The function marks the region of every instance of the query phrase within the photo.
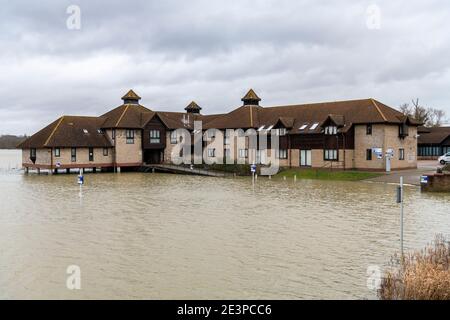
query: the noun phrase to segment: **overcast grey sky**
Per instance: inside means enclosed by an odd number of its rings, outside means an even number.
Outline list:
[[[240,99],[251,86],[261,96],[263,106],[373,97],[393,107],[417,97],[428,106],[445,109],[450,116],[450,3],[446,1],[360,1],[298,1],[244,1],[195,0],[185,1],[12,1],[0,0],[0,92],[3,98],[0,107],[0,133],[31,134],[61,115],[99,115],[121,104],[120,97],[131,87],[143,98],[140,103],[153,110],[181,111],[192,100],[196,100],[206,113],[227,112],[240,105]],[[67,7],[76,4],[81,10],[81,29],[67,29]],[[380,10],[379,19],[373,7],[374,3]]]

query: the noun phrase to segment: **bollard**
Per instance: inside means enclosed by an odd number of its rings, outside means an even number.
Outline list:
[[[286,176],[283,176],[283,180],[286,181]]]
[[[297,176],[295,174],[294,176],[294,182],[298,181],[297,180]]]

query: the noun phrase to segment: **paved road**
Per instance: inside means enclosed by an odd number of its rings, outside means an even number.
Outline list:
[[[438,166],[437,161],[418,161],[418,169],[412,169],[396,171],[392,171],[391,173],[382,175],[378,177],[365,180],[366,181],[374,182],[393,183],[399,183],[400,177],[403,176],[404,178],[404,183],[407,184],[420,186],[420,175],[426,174],[435,173]]]

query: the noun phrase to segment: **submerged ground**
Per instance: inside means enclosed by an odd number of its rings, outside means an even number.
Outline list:
[[[215,298],[219,299],[232,298],[375,298],[375,293],[367,288],[367,268],[374,265],[383,267],[399,246],[399,209],[395,201],[395,185],[341,181],[259,179],[253,187],[250,178],[217,178],[146,173],[86,174],[81,199],[75,175],[27,176],[10,169],[15,165],[3,165],[0,178],[0,298]],[[405,247],[420,248],[433,239],[435,233],[449,234],[450,226],[450,194],[421,194],[418,187],[407,187],[405,193]],[[66,289],[66,267],[74,264],[81,268],[82,290]],[[0,152],[0,159],[10,157]]]

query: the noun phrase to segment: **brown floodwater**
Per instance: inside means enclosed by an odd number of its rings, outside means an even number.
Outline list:
[[[16,169],[20,161],[20,151],[0,151],[0,298],[113,299],[306,299],[351,299],[376,298],[376,293],[367,288],[367,267],[374,265],[384,267],[399,247],[399,207],[395,202],[395,185],[361,182],[339,182],[304,180],[271,180],[260,178],[253,188],[249,178],[218,178],[148,173],[86,174],[81,199],[75,174],[43,175],[25,175]],[[422,194],[418,187],[407,187],[405,191],[405,247],[409,249],[420,248],[433,239],[436,233],[450,234],[450,194]],[[81,290],[68,290],[66,286],[66,269],[70,264],[81,267]]]

